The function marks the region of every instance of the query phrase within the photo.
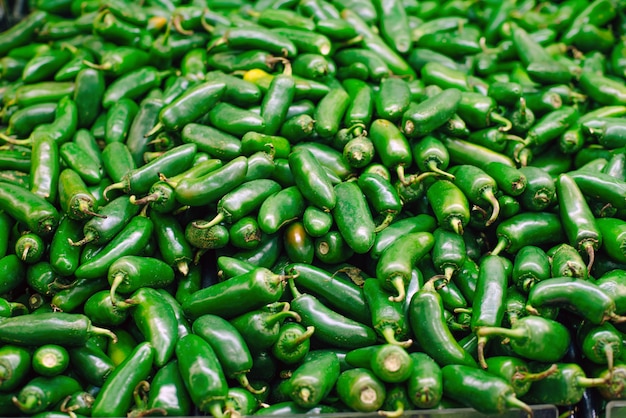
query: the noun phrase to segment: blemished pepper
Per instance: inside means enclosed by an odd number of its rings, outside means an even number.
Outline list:
[[[611,323],[606,322],[600,325],[594,325],[585,321],[578,330],[576,337],[576,341],[585,357],[595,364],[606,364],[609,370],[613,369],[615,359],[620,358],[622,350],[622,346],[619,342],[619,338],[621,334]]]

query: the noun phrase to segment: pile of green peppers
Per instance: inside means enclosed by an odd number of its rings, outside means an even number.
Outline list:
[[[395,418],[409,411],[471,407],[489,415],[515,408],[533,414],[532,405],[555,404],[563,417],[599,416],[608,402],[626,397],[626,143],[626,2],[615,0],[447,0],[30,0],[28,14],[0,37],[0,416],[51,417],[224,416],[377,412]]]

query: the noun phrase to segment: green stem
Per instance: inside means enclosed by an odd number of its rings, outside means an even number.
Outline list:
[[[384,328],[381,332],[384,339],[385,339],[386,343],[400,346],[406,348],[410,347],[413,342],[411,338],[405,341],[398,341],[395,336],[395,331],[393,327],[388,326]]]

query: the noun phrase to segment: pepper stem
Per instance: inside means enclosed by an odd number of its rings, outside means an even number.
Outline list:
[[[588,255],[589,259],[588,258],[587,271],[591,273],[591,269],[594,263],[595,257],[595,253],[594,242],[592,241],[587,241],[582,244]]]
[[[10,144],[15,145],[32,145],[32,140],[31,138],[21,139],[16,139],[9,136],[4,133],[0,133],[0,139],[1,139]]]
[[[256,389],[252,387],[245,373],[241,373],[236,376],[237,380],[241,386],[250,392],[254,394],[261,394],[265,392],[267,388],[268,387],[264,386],[260,389]]]
[[[17,406],[21,411],[25,413],[29,413],[29,411],[34,411],[41,401],[35,394],[30,394],[25,397],[24,402],[21,402],[16,396],[12,397],[13,404]]]
[[[308,326],[305,331],[296,338],[291,340],[284,341],[282,345],[291,351],[296,348],[303,343],[311,338],[315,330],[315,326]]]
[[[114,333],[110,330],[105,328],[94,326],[92,325],[89,330],[90,334],[97,335],[104,335],[110,338],[112,338],[111,339],[113,343],[117,343],[118,339],[115,333]]]
[[[436,173],[449,178],[450,180],[454,180],[455,178],[456,177],[452,174],[445,171],[440,168],[436,161],[432,160],[429,160],[427,164],[429,170]]]
[[[151,194],[150,194],[138,199],[137,199],[135,195],[131,195],[129,198],[130,203],[134,205],[142,205],[157,201],[161,198],[161,194],[156,192]]]
[[[533,411],[531,407],[530,406],[519,399],[513,394],[509,396],[505,399],[505,401],[506,405],[512,408],[517,408],[521,409],[526,412],[528,417],[531,418],[533,417]]]
[[[477,355],[480,366],[484,369],[485,369],[489,368],[485,360],[484,350],[488,339],[486,336],[480,336],[479,337],[477,333],[478,338],[477,341]]]
[[[487,226],[491,225],[497,218],[499,214],[500,210],[500,205],[498,200],[496,197],[492,188],[487,188],[483,190],[481,196],[485,199],[491,204],[492,208],[492,212],[490,218],[487,220],[486,225]]]
[[[450,225],[453,231],[459,235],[463,235],[464,230],[463,225],[463,223],[461,219],[457,217],[454,217],[454,218],[450,220]]]
[[[397,176],[402,185],[408,186],[411,183],[407,181],[405,175],[405,168],[403,164],[399,164],[396,168],[396,170]]]
[[[537,381],[542,380],[557,372],[558,372],[558,368],[557,364],[552,364],[549,368],[542,372],[537,373],[523,372],[517,372],[511,377],[515,380],[520,380],[524,382],[533,382]]]
[[[428,177],[439,175],[441,173],[436,172],[433,170],[429,171],[425,171],[421,173],[412,179],[409,183],[410,184],[418,183],[424,179]],[[450,173],[445,173],[448,174]]]
[[[195,228],[200,229],[207,229],[218,224],[222,221],[223,221],[225,216],[224,212],[220,212],[210,221],[193,221],[192,224]]]
[[[172,25],[178,33],[189,36],[194,34],[194,31],[185,29],[182,26],[182,15],[178,14],[172,17],[171,21]]]
[[[133,396],[135,405],[142,409],[146,408],[147,404],[147,394],[150,389],[150,385],[148,381],[142,379],[133,390]]]
[[[221,402],[217,400],[212,400],[207,403],[203,404],[201,404],[199,409],[204,412],[207,412],[215,418],[222,418],[225,416],[224,415]]]
[[[401,302],[405,299],[406,295],[406,291],[403,277],[399,275],[392,277],[389,281],[392,287],[398,292],[398,296],[389,296],[389,300],[393,302]]]
[[[87,232],[84,237],[80,240],[76,242],[72,241],[71,238],[68,238],[68,242],[73,246],[81,246],[86,244],[92,241],[96,238],[94,234],[92,233]]]
[[[506,132],[512,129],[512,122],[508,119],[501,115],[495,112],[491,112],[490,115],[490,119],[495,122],[500,124],[504,126],[502,126],[497,129],[501,132]]]
[[[410,339],[403,341],[399,341],[396,339],[394,327],[390,326],[386,326],[381,332],[382,335],[386,342],[386,343],[403,347],[403,348],[407,348],[411,346],[414,340]]]
[[[376,227],[374,231],[376,232],[380,232],[381,231],[391,224],[395,218],[396,214],[398,213],[394,211],[392,212],[388,212],[387,214],[381,223]]]
[[[294,281],[291,279],[289,279],[288,282],[289,287],[292,294],[292,296],[294,299],[301,296],[302,294],[296,287]]]
[[[107,195],[112,190],[123,190],[126,186],[126,182],[121,181],[119,182],[113,183],[106,187],[103,191],[103,197],[108,201],[109,199]]]
[[[187,261],[182,260],[177,262],[177,268],[179,272],[183,274],[183,276],[187,276],[189,272],[189,266],[187,262]]]
[[[163,128],[163,124],[160,122],[158,122],[149,132],[144,135],[145,139],[146,138],[150,137],[158,132]]]
[[[301,322],[301,317],[297,312],[288,310],[286,311],[281,311],[269,316],[265,320],[266,324],[270,326],[287,318],[292,318],[296,320],[296,322]]]
[[[507,239],[503,236],[499,237],[499,238],[497,243],[493,250],[492,250],[490,254],[493,255],[497,255],[508,246],[509,243]]]
[[[87,215],[102,218],[106,218],[106,215],[102,215],[92,211],[90,208],[91,206],[89,201],[81,199],[79,203],[78,210],[78,211],[83,213]]]
[[[101,64],[96,64],[92,62],[87,60],[83,60],[83,64],[93,69],[99,70],[102,71],[107,71],[111,70],[112,66],[112,64],[111,63]]]
[[[111,283],[110,294],[111,302],[114,307],[116,305],[115,296],[116,289],[123,283],[124,279],[124,274],[122,273],[117,273],[113,278]]]
[[[403,416],[405,411],[403,402],[402,402],[398,400],[395,405],[396,405],[396,410],[392,411],[388,411],[380,410],[378,411],[378,415],[384,416],[390,418],[398,418],[402,416]]]
[[[607,384],[609,380],[609,376],[602,378],[592,378],[581,376],[576,377],[576,384],[580,387],[584,388],[595,387],[603,386]]]
[[[24,247],[23,251],[21,255],[21,260],[23,261],[27,260],[29,252],[31,251],[32,247],[33,246],[29,244],[25,244]]]

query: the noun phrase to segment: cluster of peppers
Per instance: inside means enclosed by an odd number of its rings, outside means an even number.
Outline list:
[[[615,0],[566,0],[552,4],[533,1],[297,0],[146,0],[143,5],[123,0],[32,0],[30,15],[0,35],[0,96],[2,100],[0,170],[0,416],[96,416],[304,414],[352,411],[398,416],[411,409],[470,407],[489,414],[519,407],[532,415],[531,404],[553,404],[574,415],[600,412],[605,401],[626,397],[626,356],[622,343],[626,310],[626,84],[626,8]]]

